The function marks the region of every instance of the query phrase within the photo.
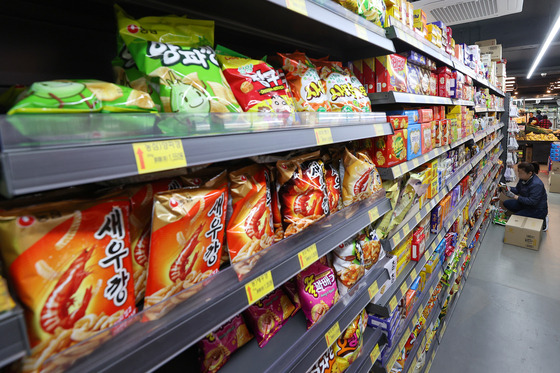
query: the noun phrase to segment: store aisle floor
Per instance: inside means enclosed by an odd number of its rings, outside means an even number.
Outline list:
[[[431,368],[432,373],[531,372],[558,372],[560,364],[560,194],[551,193],[549,197],[549,212],[550,226],[548,232],[543,233],[540,250],[536,251],[509,245],[503,243],[504,226],[490,225],[446,331]]]

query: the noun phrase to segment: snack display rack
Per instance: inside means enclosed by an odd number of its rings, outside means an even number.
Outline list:
[[[372,105],[401,104],[434,105],[455,105],[451,98],[415,94],[400,92],[378,92],[367,94],[371,101]]]
[[[3,367],[21,358],[27,354],[29,350],[29,347],[26,334],[26,330],[23,312],[19,306],[13,309],[0,314],[0,334],[2,337],[0,340],[0,367]]]

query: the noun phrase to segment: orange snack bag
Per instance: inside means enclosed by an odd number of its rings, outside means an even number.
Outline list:
[[[154,198],[150,250],[145,300],[145,308],[154,305],[209,277],[218,271],[222,249],[227,205],[227,176],[225,171],[214,169],[206,169],[199,173],[181,178],[186,188],[157,194]]]
[[[132,275],[132,260],[129,247],[129,200],[118,197],[100,201],[77,200],[51,203],[5,212],[0,217],[0,235],[2,255],[9,268],[10,277],[18,295],[25,308],[28,335],[32,349],[31,354],[24,362],[24,371],[38,371],[47,359],[67,348],[136,313]]]
[[[344,206],[348,206],[355,202],[369,198],[374,193],[382,189],[381,180],[376,168],[368,154],[364,151],[360,151],[353,154],[346,148],[343,156],[344,174],[343,178],[342,197]]]
[[[362,111],[354,91],[354,87],[350,78],[346,71],[342,68],[342,63],[337,61],[317,60],[312,59],[313,64],[317,67],[318,73],[325,86],[325,89],[332,111],[349,112],[358,112]]]
[[[266,166],[255,164],[240,169],[229,174],[233,212],[227,227],[227,239],[230,259],[236,271],[248,272],[253,266],[248,263],[243,263],[243,269],[236,265],[271,245],[274,240],[274,231],[271,204],[271,192],[270,188],[271,180],[270,170]]]
[[[318,72],[313,64],[304,53],[298,52],[288,54],[279,54],[282,59],[283,66],[289,86],[293,96],[296,107],[296,111],[321,112],[330,111],[331,109],[325,89],[324,83],[320,78]]]

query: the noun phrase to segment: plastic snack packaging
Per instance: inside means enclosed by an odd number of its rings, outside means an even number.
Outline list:
[[[279,190],[279,196],[283,221],[285,229],[285,238],[299,232],[316,221],[329,214],[329,202],[327,188],[324,177],[325,174],[323,161],[319,160],[321,154],[317,151],[312,153],[298,156],[288,160],[282,160],[277,162]]]
[[[364,261],[364,264],[366,271],[372,269],[375,264],[381,259],[385,258],[385,253],[381,246],[380,238],[377,235],[376,230],[371,228],[372,227],[368,227],[358,234],[357,238],[358,242],[362,248]]]
[[[355,98],[359,104],[361,112],[372,112],[371,105],[371,101],[367,95],[366,88],[354,74],[350,69],[344,67],[345,74],[350,80],[354,93]]]
[[[375,167],[368,154],[364,151],[359,151],[354,154],[345,148],[343,156],[343,164],[344,168],[342,196],[344,206],[348,206],[355,202],[369,198],[374,193],[382,189],[381,180]]]
[[[329,213],[333,213],[342,209],[343,206],[341,197],[342,193],[341,188],[340,165],[340,152],[339,148],[331,148],[329,154],[323,157],[325,172],[325,179],[329,201]]]
[[[146,285],[148,261],[150,244],[151,222],[152,217],[153,199],[155,194],[163,191],[177,189],[181,188],[182,184],[178,177],[173,179],[164,179],[136,186],[129,187],[129,192],[131,205],[130,216],[130,248],[132,255],[134,285],[136,300],[137,304],[143,298]]]
[[[331,111],[331,107],[325,90],[325,86],[312,62],[308,59],[304,53],[298,52],[288,54],[278,54],[282,59],[283,69],[286,73],[286,77],[295,101],[296,111],[319,112]]]
[[[38,371],[48,358],[77,343],[83,341],[118,322],[136,313],[129,235],[129,198],[116,196],[96,201],[76,200],[43,204],[16,210],[4,211],[0,217],[0,235],[2,256],[8,268],[12,283],[25,309],[28,335],[32,350],[31,355],[24,360],[23,371]]]
[[[216,372],[228,361],[230,356],[238,349],[251,340],[253,336],[246,325],[242,315],[238,315],[233,318],[219,327],[218,329],[212,332],[199,342],[201,373],[212,373]]]
[[[12,298],[8,290],[8,287],[5,279],[0,276],[0,313],[13,309],[15,307],[15,303]]]
[[[339,294],[343,296],[362,278],[365,273],[362,248],[358,241],[353,239],[350,239],[338,245],[332,252],[332,265],[335,271],[337,279]]]
[[[355,95],[354,88],[350,77],[343,68],[341,62],[311,59],[312,63],[316,66],[318,72],[321,80],[325,82],[325,89],[332,111],[339,112],[358,112],[362,111],[361,106]]]
[[[339,295],[337,287],[335,272],[320,259],[298,274],[296,280],[303,311],[306,317],[308,330],[312,326],[338,301]]]
[[[184,189],[159,193],[154,198],[154,202],[146,294],[144,306],[148,307],[160,302],[204,280],[217,272],[219,268],[223,242],[228,197],[226,172],[219,169],[209,168],[183,178]],[[185,299],[192,295],[190,290],[182,295]]]
[[[119,6],[115,4],[119,33],[139,70],[148,76],[159,79],[159,92],[164,111],[169,112],[205,113],[212,112],[242,112],[222,72],[213,47],[214,41],[214,21],[198,20],[175,16],[147,17],[136,20],[127,15]],[[142,30],[151,30],[148,32],[139,32]]]
[[[291,104],[292,102],[287,92],[287,88],[282,81],[277,70],[264,61],[254,60],[236,53],[218,45],[217,54],[218,60],[222,66],[224,76],[231,87],[237,101],[245,112],[273,112],[278,113],[282,112],[293,113],[295,110]]]
[[[278,177],[278,172],[274,164],[268,166],[271,171],[272,179],[271,188],[271,198],[272,196],[271,206],[273,222],[274,230],[274,242],[278,242],[284,238],[284,232],[282,216],[280,205],[279,189],[277,181]]]
[[[381,27],[383,27],[385,20],[385,3],[381,0],[337,0],[337,2],[346,8],[357,14]]]
[[[391,211],[387,213],[377,222],[376,227],[376,232],[380,239],[387,239],[389,231],[389,226],[393,217],[393,213],[397,206],[401,190],[402,178],[399,178],[395,180],[387,180],[383,181],[383,187],[386,192],[386,196],[389,200],[391,204]]]
[[[282,289],[278,288],[249,307],[244,313],[245,318],[254,335],[260,347],[264,347],[270,340],[282,327],[285,321],[291,317],[295,309],[288,296],[284,293]]]
[[[238,274],[244,274],[250,271],[258,258],[252,256],[268,247],[274,242],[274,231],[272,211],[271,178],[271,172],[266,166],[255,164],[240,169],[230,173],[229,175],[233,212],[229,220],[227,228],[227,241],[231,263]],[[250,262],[246,260],[253,257]]]
[[[294,311],[293,311],[291,316],[294,316],[301,308],[301,300],[300,300],[296,282],[295,277],[283,284],[282,289],[282,290],[287,294],[294,306]]]

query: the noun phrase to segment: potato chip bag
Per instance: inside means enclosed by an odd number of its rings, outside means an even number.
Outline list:
[[[312,63],[316,66],[319,76],[325,85],[325,89],[332,111],[349,112],[357,112],[361,111],[360,103],[358,101],[355,95],[354,88],[350,78],[342,68],[342,63],[333,61],[311,59]]]
[[[286,88],[277,71],[271,66],[263,61],[217,53],[218,60],[222,66],[224,76],[231,87],[237,101],[245,112],[284,112],[293,113],[295,110],[287,93]]]
[[[222,325],[216,330],[212,332],[199,342],[201,369],[201,373],[215,373],[228,361],[230,356],[238,349],[250,341],[253,337],[244,320],[242,315],[238,315],[233,318]]]
[[[221,71],[215,52],[212,48],[214,41],[214,21],[190,19],[176,16],[146,17],[136,20],[127,15],[119,6],[115,5],[118,23],[119,33],[126,45],[138,69],[150,77],[159,77],[160,87],[159,93],[165,112],[182,112],[197,113],[220,112],[240,112],[241,109]]]
[[[133,273],[135,294],[137,303],[143,298],[146,285],[148,261],[149,256],[150,240],[153,199],[155,194],[161,192],[181,188],[182,184],[178,177],[173,179],[164,179],[140,185],[130,187],[129,190],[131,206],[130,215],[130,246],[133,262]]]
[[[343,371],[355,361],[360,354],[363,344],[363,321],[364,317],[363,312],[361,312],[353,321],[350,325],[337,340],[337,341],[333,346],[333,350],[336,362],[334,363],[339,366],[340,371]]]
[[[151,306],[204,280],[217,272],[219,268],[224,235],[228,193],[227,192],[227,173],[218,169],[205,169],[199,172],[182,178],[185,187],[182,189],[159,193],[154,198],[149,260],[145,300],[145,307]]]
[[[5,279],[0,276],[0,313],[13,309],[16,306],[9,292],[7,283]]]
[[[296,280],[303,311],[306,317],[308,329],[314,325],[338,300],[339,296],[335,274],[332,268],[322,263],[322,260],[320,259],[301,272],[296,276]]]
[[[320,154],[319,151],[298,156],[291,159],[278,161],[277,165],[280,188],[279,193],[282,214],[285,230],[285,238],[299,232],[316,221],[329,214],[329,202],[327,189],[324,177],[325,174],[323,162],[319,159]]]
[[[49,357],[136,313],[132,275],[132,263],[129,238],[129,202],[127,198],[115,198],[93,201],[78,200],[48,203],[20,209],[2,212],[0,219],[0,235],[2,256],[8,268],[11,281],[25,309],[28,335],[32,350],[30,355],[24,362],[24,370],[38,370]]]
[[[359,151],[354,155],[346,147],[343,156],[343,165],[344,169],[342,193],[342,197],[344,206],[348,206],[355,202],[369,198],[375,192],[381,190],[381,180],[376,168],[366,152]]]
[[[372,112],[371,106],[371,102],[368,96],[367,97],[367,92],[364,86],[358,79],[352,71],[348,68],[344,68],[345,75],[350,79],[350,83],[353,89],[355,99],[358,101],[360,109],[357,111],[366,112]]]
[[[370,229],[366,228],[358,234],[357,239],[358,242],[362,248],[364,261],[364,264],[366,271],[371,269],[379,260],[385,258],[385,253],[382,249],[380,240],[376,233],[375,229]]]
[[[271,178],[270,171],[266,166],[255,164],[240,169],[229,174],[230,188],[233,210],[227,228],[227,238],[230,260],[237,272],[243,274],[248,272],[256,264],[257,257],[248,264],[244,261],[274,243],[274,230],[271,203]]]
[[[359,242],[353,239],[349,239],[338,245],[332,252],[332,264],[336,274],[339,293],[342,297],[362,278],[365,273],[364,261],[362,248]]]
[[[286,77],[292,93],[297,111],[318,112],[330,111],[331,109],[325,89],[324,83],[321,80],[315,67],[312,62],[308,59],[304,53],[298,52],[288,54],[278,54],[282,59],[283,69],[286,73]]]
[[[264,347],[270,340],[282,327],[285,321],[290,318],[295,308],[289,298],[280,287],[261,299],[244,311],[244,316],[258,343],[259,347]]]

